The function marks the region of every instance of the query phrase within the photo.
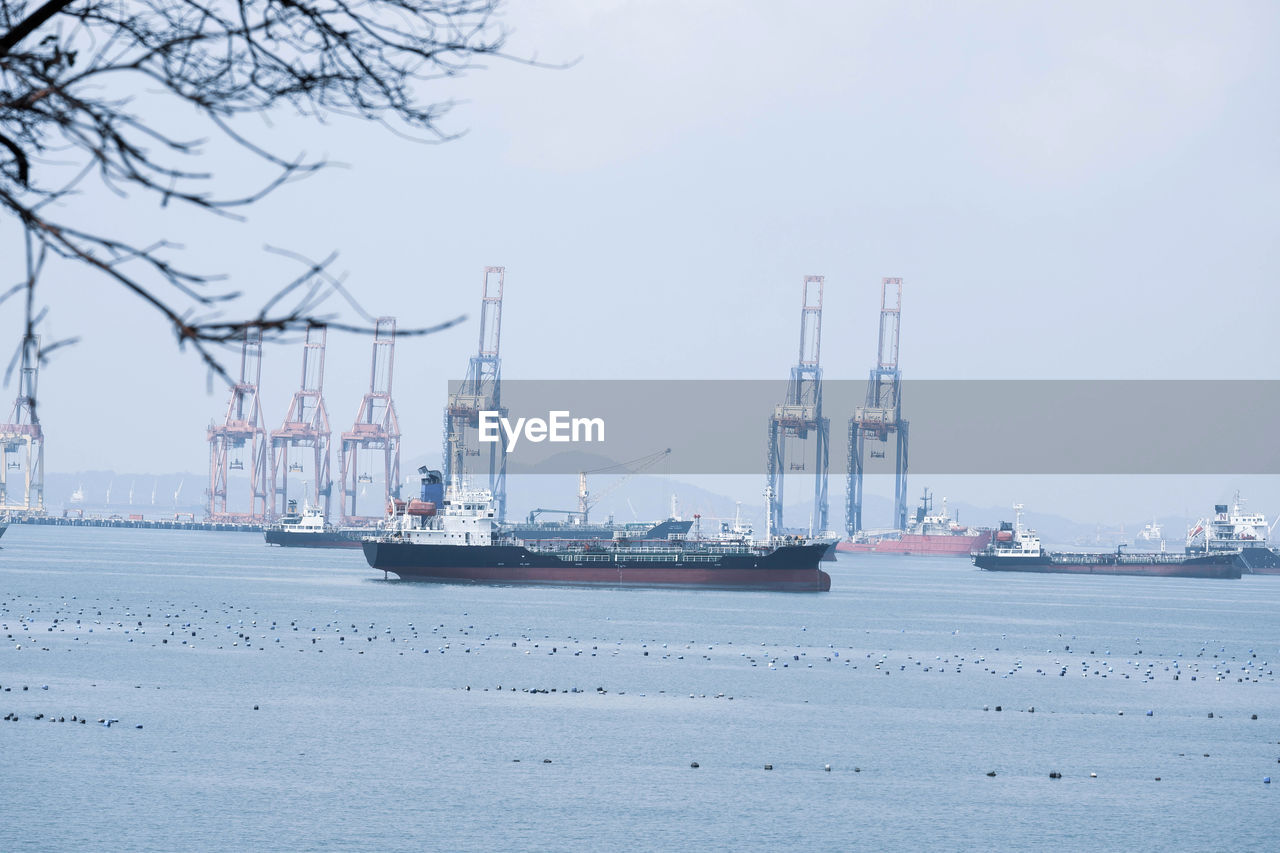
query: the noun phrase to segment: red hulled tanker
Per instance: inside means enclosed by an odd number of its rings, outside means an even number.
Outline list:
[[[842,541],[835,547],[842,552],[911,556],[944,556],[967,557],[991,544],[993,531],[989,529],[964,527],[952,519],[947,511],[945,497],[940,513],[933,513],[932,494],[926,489],[916,513],[915,520],[905,532]]]

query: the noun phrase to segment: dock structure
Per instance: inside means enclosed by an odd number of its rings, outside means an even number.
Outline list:
[[[400,428],[392,396],[396,319],[385,315],[376,319],[370,376],[369,390],[363,397],[352,430],[342,433],[340,451],[341,526],[365,524],[381,520],[389,502],[400,497]],[[384,488],[378,516],[358,513],[357,500],[363,488],[375,482],[371,472],[373,459],[378,452],[382,454]],[[360,465],[362,452],[365,458],[364,468]]]
[[[479,471],[467,471],[466,458],[481,456],[478,437],[480,411],[495,412],[504,419],[509,412],[501,404],[500,349],[501,318],[505,268],[498,266],[485,267],[482,294],[478,354],[471,358],[465,380],[449,395],[444,418],[444,479],[446,483],[462,478],[464,472],[475,476]],[[497,441],[489,443],[487,472],[489,488],[494,498],[495,517],[501,522],[505,517],[507,448],[505,435],[500,429]]]
[[[902,287],[902,278],[883,278],[877,362],[870,372],[864,405],[857,407],[848,425],[848,446],[849,460],[846,517],[847,534],[852,537],[862,530],[863,480],[868,452],[867,445],[871,441],[870,458],[886,458],[889,438],[894,437],[895,500],[893,522],[896,529],[905,530],[907,522],[907,502],[906,489],[909,423],[902,417],[901,374],[898,364]]]
[[[0,424],[0,513],[38,514],[44,512],[44,435],[36,410],[36,394],[39,364],[39,336],[29,333],[22,338],[18,394],[7,423]]]
[[[783,530],[783,488],[785,471],[811,472],[814,479],[813,511],[808,526],[810,536],[825,531],[828,523],[828,502],[829,419],[823,416],[820,353],[824,277],[810,275],[803,279],[800,348],[798,362],[791,370],[785,402],[775,407],[769,420],[766,494],[769,535]]]
[[[167,530],[199,530],[213,532],[241,532],[262,533],[265,525],[261,523],[225,521],[196,520],[192,517],[158,518],[147,519],[70,514],[65,515],[37,514],[16,514],[10,519],[14,523],[47,526],[74,527],[150,529]]]

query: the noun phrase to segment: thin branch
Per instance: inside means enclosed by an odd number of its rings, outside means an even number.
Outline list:
[[[136,242],[113,229],[117,221],[78,228],[52,211],[71,207],[89,174],[125,200],[148,199],[163,207],[173,201],[233,219],[290,181],[312,174],[331,163],[282,153],[246,133],[241,119],[252,114],[267,120],[284,113],[325,121],[336,116],[375,122],[397,134],[422,142],[452,141],[463,133],[441,125],[455,101],[422,99],[428,84],[482,67],[478,61],[489,56],[544,67],[537,59],[523,59],[504,52],[508,33],[495,22],[499,0],[48,0],[32,10],[21,0],[0,0],[0,21],[9,29],[0,36],[0,210],[23,224],[27,250],[28,280],[0,295],[0,302],[25,290],[28,334],[40,319],[34,292],[48,255],[86,266],[139,298],[173,328],[180,350],[189,343],[213,374],[228,378],[215,355],[252,325],[275,337],[320,321],[341,332],[372,333],[373,329],[319,313],[336,293],[364,323],[377,324],[332,269],[336,251],[317,263],[285,250],[267,249],[301,264],[304,273],[278,287],[257,312],[228,320],[216,315],[240,295],[212,285],[223,276],[177,265],[178,244],[164,239]],[[242,192],[223,192],[226,175],[200,168],[211,140],[224,140],[271,172]],[[184,138],[169,131],[168,114],[185,130],[192,115],[210,129],[209,139]],[[397,333],[404,336],[429,334],[459,323],[461,318]],[[192,306],[215,316],[193,317]],[[70,344],[59,340],[46,353]]]
[[[71,4],[75,0],[49,0],[29,16],[0,37],[0,58],[8,55],[12,48],[37,29]]]

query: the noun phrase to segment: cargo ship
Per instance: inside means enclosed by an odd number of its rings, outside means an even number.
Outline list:
[[[973,555],[973,562],[979,568],[990,571],[1152,576],[1225,579],[1240,578],[1242,573],[1234,553],[1226,552],[1196,556],[1161,553],[1133,554],[1124,552],[1122,545],[1114,552],[1088,552],[1066,553],[1045,551],[1035,531],[1021,527],[1022,504],[1017,504],[1015,508],[1015,523],[1002,522],[990,545]]]
[[[1246,572],[1258,574],[1280,574],[1280,556],[1275,548],[1267,543],[1274,525],[1269,526],[1264,514],[1246,512],[1238,491],[1231,505],[1216,504],[1213,517],[1201,519],[1188,533],[1185,548],[1186,555],[1196,556],[1226,553],[1234,554],[1240,568]]]
[[[1139,549],[1165,551],[1167,544],[1164,534],[1164,528],[1154,516],[1152,522],[1146,524],[1135,534],[1132,547]]]
[[[300,512],[296,500],[289,500],[287,512],[275,523],[264,528],[264,537],[267,544],[292,547],[359,548],[363,537],[376,533],[377,528],[340,528],[326,522],[322,508],[304,505]]]
[[[612,539],[549,539],[523,540],[504,534],[496,520],[492,492],[451,483],[446,490],[439,471],[426,471],[423,476],[421,494],[391,520],[381,535],[363,540],[364,555],[371,567],[411,581],[603,586],[612,587],[660,587],[817,592],[830,590],[831,577],[817,566],[831,543],[799,537],[781,537],[762,543],[730,532],[703,539],[696,528],[691,535],[673,534],[667,539],[631,539],[622,534]]]
[[[941,512],[934,513],[932,494],[926,489],[913,521],[905,532],[896,531],[880,535],[867,535],[839,542],[836,546],[837,551],[854,553],[891,554],[905,556],[948,556],[967,557],[991,543],[993,530],[986,528],[964,527],[950,517],[943,497]]]

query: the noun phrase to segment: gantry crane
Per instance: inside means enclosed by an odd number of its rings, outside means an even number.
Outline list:
[[[485,267],[482,294],[478,354],[471,358],[466,377],[459,388],[449,395],[444,421],[444,479],[447,484],[463,477],[466,471],[465,459],[469,456],[479,457],[481,453],[477,442],[468,441],[468,431],[478,431],[480,411],[496,412],[499,417],[506,417],[507,411],[501,404],[500,365],[499,357],[502,304],[505,268],[498,266]],[[495,516],[500,522],[505,518],[506,442],[505,434],[499,429],[498,440],[489,444],[488,476],[495,507]]]
[[[787,451],[788,438],[802,443],[813,437],[814,508],[810,520],[809,531],[811,535],[825,530],[828,522],[828,487],[829,419],[823,416],[820,358],[821,323],[824,276],[807,276],[803,279],[800,348],[798,364],[792,368],[785,402],[775,407],[768,426],[768,464],[766,492],[767,529],[771,534],[783,530],[783,492],[784,470],[806,471],[808,463],[803,445],[790,457]]]
[[[359,470],[359,451],[382,451],[384,487],[383,506],[400,495],[400,428],[391,394],[393,371],[396,322],[394,317],[381,317],[376,320],[369,389],[362,400],[352,431],[342,433],[340,473],[342,494],[341,523],[345,525],[375,522],[378,517],[357,515],[357,495],[362,485],[374,482],[371,472]]]
[[[300,388],[294,394],[282,427],[271,432],[271,510],[273,517],[283,513],[289,505],[289,474],[309,475],[312,483],[310,502],[322,508],[324,518],[328,520],[331,491],[331,431],[323,394],[324,365],[327,337],[326,326],[318,324],[308,324],[305,335]],[[302,463],[307,453],[295,454],[296,449],[310,449],[312,458],[310,470]]]
[[[25,514],[42,514],[44,510],[44,460],[43,433],[36,411],[36,397],[39,362],[39,336],[29,333],[23,336],[18,393],[7,424],[0,424],[0,511]],[[20,494],[10,484],[20,477],[22,485]]]
[[[269,473],[267,461],[267,439],[259,396],[262,350],[262,328],[252,326],[245,329],[239,379],[232,387],[232,394],[223,425],[210,425],[208,432],[210,447],[210,478],[208,519],[215,522],[264,523],[269,517]],[[246,514],[227,511],[229,470],[243,471],[246,446],[250,463],[249,472],[250,509]]]
[[[902,278],[883,278],[877,364],[870,372],[865,405],[857,407],[848,427],[849,470],[848,474],[846,523],[848,535],[853,536],[862,529],[863,481],[865,466],[866,441],[874,441],[885,447],[870,450],[871,458],[885,458],[889,435],[896,438],[895,462],[895,492],[894,527],[904,530],[907,522],[906,489],[909,423],[902,418],[901,375],[898,365],[899,336],[902,290]]]

